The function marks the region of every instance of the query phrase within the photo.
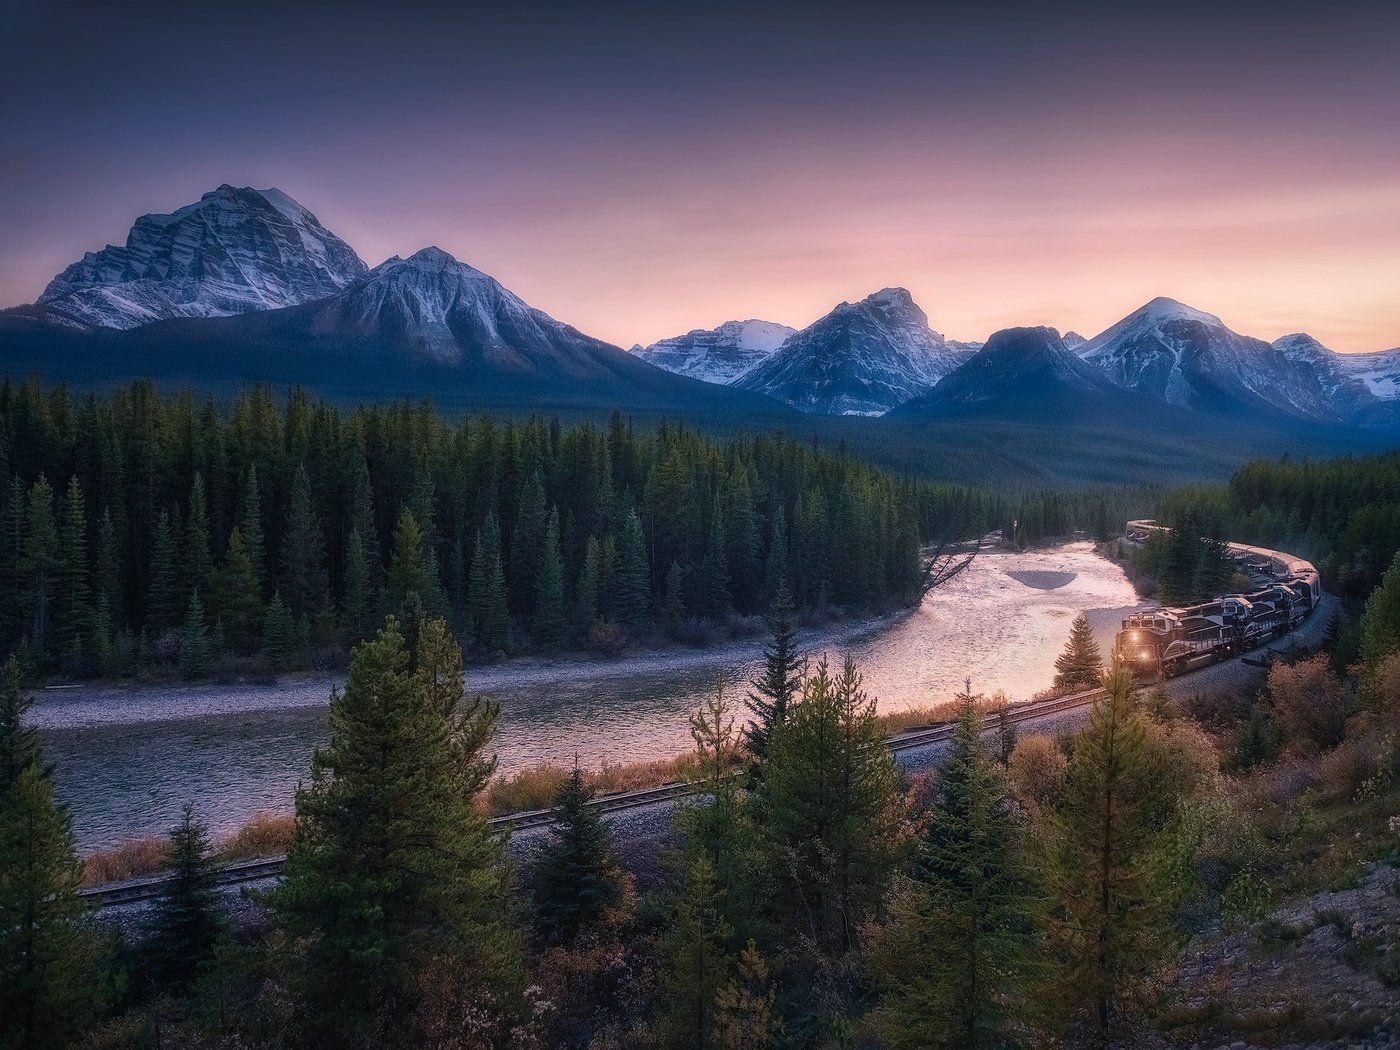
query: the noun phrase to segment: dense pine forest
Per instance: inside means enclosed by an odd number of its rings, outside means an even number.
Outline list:
[[[867,612],[917,600],[924,582],[921,547],[975,536],[997,527],[1024,544],[1084,527],[1105,534],[1130,493],[1004,495],[895,477],[862,464],[839,448],[827,451],[778,434],[737,437],[720,444],[673,423],[640,432],[618,414],[604,427],[542,419],[447,418],[425,403],[343,410],[294,391],[281,401],[267,389],[249,391],[228,406],[139,384],[80,400],[32,382],[0,387],[0,476],[9,480],[0,507],[0,651],[18,651],[28,667],[79,675],[119,676],[162,666],[196,677],[253,660],[281,669],[334,660],[410,603],[446,620],[474,657],[566,647],[607,649],[644,639],[712,637],[700,627],[763,612],[784,580],[800,609]]]

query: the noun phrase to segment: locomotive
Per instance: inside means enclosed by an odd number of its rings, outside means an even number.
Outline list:
[[[1237,566],[1253,580],[1256,588],[1249,593],[1225,595],[1190,607],[1159,609],[1135,613],[1122,621],[1113,648],[1137,674],[1146,677],[1169,677],[1240,654],[1293,631],[1321,602],[1320,577],[1311,563],[1284,553],[1232,543],[1226,545]],[[1139,540],[1162,527],[1150,521],[1128,522],[1127,538]]]

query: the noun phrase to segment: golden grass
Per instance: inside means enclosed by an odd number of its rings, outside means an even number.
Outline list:
[[[928,726],[950,723],[956,720],[960,702],[955,699],[877,715],[877,721],[888,738],[908,730]],[[990,697],[980,697],[975,704],[977,710],[983,713],[989,713],[1011,702],[1002,692]]]
[[[539,764],[496,779],[489,784],[484,795],[484,804],[489,815],[494,815],[548,808],[554,804],[571,771],[569,767]],[[624,764],[604,764],[600,770],[586,770],[583,774],[584,784],[599,795],[659,786],[685,778],[696,761],[692,753],[685,753],[671,758]]]
[[[242,827],[222,840],[217,851],[220,860],[235,860],[274,856],[285,853],[290,845],[295,824],[295,815],[290,813],[276,814],[259,811]]]
[[[165,868],[168,854],[168,840],[164,837],[149,836],[122,843],[110,849],[96,851],[84,859],[82,885],[86,887],[124,881],[159,872]]]

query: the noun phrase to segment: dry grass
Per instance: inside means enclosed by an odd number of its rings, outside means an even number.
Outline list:
[[[217,853],[220,860],[235,860],[274,856],[285,853],[290,845],[295,824],[295,817],[292,813],[276,814],[259,811],[244,826],[221,841]]]
[[[159,872],[165,868],[168,854],[168,842],[166,838],[152,836],[128,841],[110,849],[97,851],[84,859],[82,886],[94,886],[123,881]]]
[[[548,808],[553,805],[570,773],[569,767],[541,764],[495,779],[487,788],[484,800],[487,813],[494,815]],[[586,785],[599,795],[654,787],[684,779],[693,767],[695,760],[692,754],[686,753],[671,758],[625,764],[605,764],[601,769],[584,771],[583,778]]]
[[[876,719],[888,738],[911,729],[950,723],[956,720],[960,704],[956,699],[933,704],[879,714]],[[977,697],[975,705],[976,709],[985,715],[1011,703],[1004,693],[999,692],[991,697]]]

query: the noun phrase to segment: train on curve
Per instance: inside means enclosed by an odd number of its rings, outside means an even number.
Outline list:
[[[1228,594],[1197,605],[1137,612],[1123,620],[1115,639],[1115,652],[1127,661],[1137,675],[1144,677],[1169,677],[1246,652],[1292,631],[1316,608],[1322,598],[1319,574],[1310,562],[1282,552],[1232,543],[1225,545],[1240,572],[1249,577],[1253,585],[1248,593]],[[1148,519],[1127,522],[1126,536],[1129,541],[1142,543],[1151,533],[1165,528]]]

